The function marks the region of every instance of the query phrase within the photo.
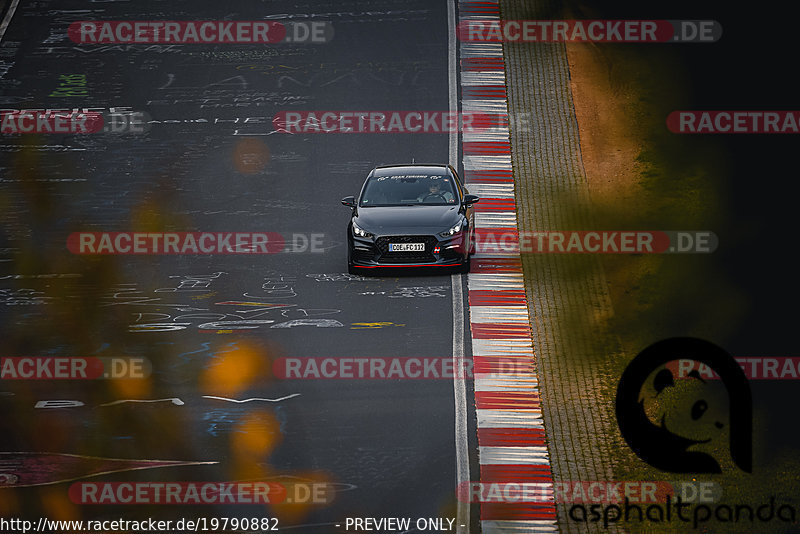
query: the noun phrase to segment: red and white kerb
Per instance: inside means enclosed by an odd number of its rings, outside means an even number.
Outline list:
[[[522,269],[518,251],[507,252],[499,249],[476,252],[468,279],[469,303],[475,377],[474,381],[479,451],[480,479],[481,483],[553,483],[545,437]],[[475,230],[478,235],[501,232],[517,233],[516,209],[509,137],[507,101],[502,43],[460,42],[462,111],[501,115],[493,128],[463,133],[463,164],[466,184],[470,192],[482,199],[475,207]],[[481,503],[481,526],[484,533],[524,532],[529,533],[556,532],[556,505],[551,497],[538,502]],[[499,21],[499,7],[496,1],[460,1],[458,21],[462,24],[474,19]],[[508,359],[519,360],[519,366],[507,366]]]

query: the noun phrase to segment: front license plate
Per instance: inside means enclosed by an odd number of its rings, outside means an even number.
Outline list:
[[[403,243],[393,244],[389,243],[389,252],[402,252],[425,251],[425,243]]]

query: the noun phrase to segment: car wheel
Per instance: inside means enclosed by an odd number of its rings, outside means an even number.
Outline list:
[[[469,245],[468,252],[464,261],[461,265],[460,270],[461,273],[469,273],[471,264],[470,258],[474,254],[475,250],[475,243],[473,239],[470,239],[470,243]]]
[[[352,258],[352,252],[350,246],[351,246],[349,242],[348,243],[347,257],[348,273],[351,274],[356,274],[355,269],[353,265]]]

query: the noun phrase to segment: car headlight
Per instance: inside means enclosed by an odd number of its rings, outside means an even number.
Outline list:
[[[359,227],[354,223],[352,224],[353,232],[354,234],[359,237],[366,238],[370,238],[374,237],[374,235],[370,233],[365,231]]]
[[[461,232],[463,228],[463,222],[459,222],[453,226],[449,229],[439,234],[442,237],[450,237],[457,234]]]

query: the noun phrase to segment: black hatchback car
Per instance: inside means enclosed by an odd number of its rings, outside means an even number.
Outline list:
[[[341,199],[342,204],[352,208],[352,217],[348,227],[348,271],[354,273],[368,269],[426,267],[453,267],[463,272],[468,272],[474,243],[474,218],[472,205],[480,199],[468,193],[454,168],[446,164],[412,164],[375,167],[369,174],[357,199],[352,196]]]

